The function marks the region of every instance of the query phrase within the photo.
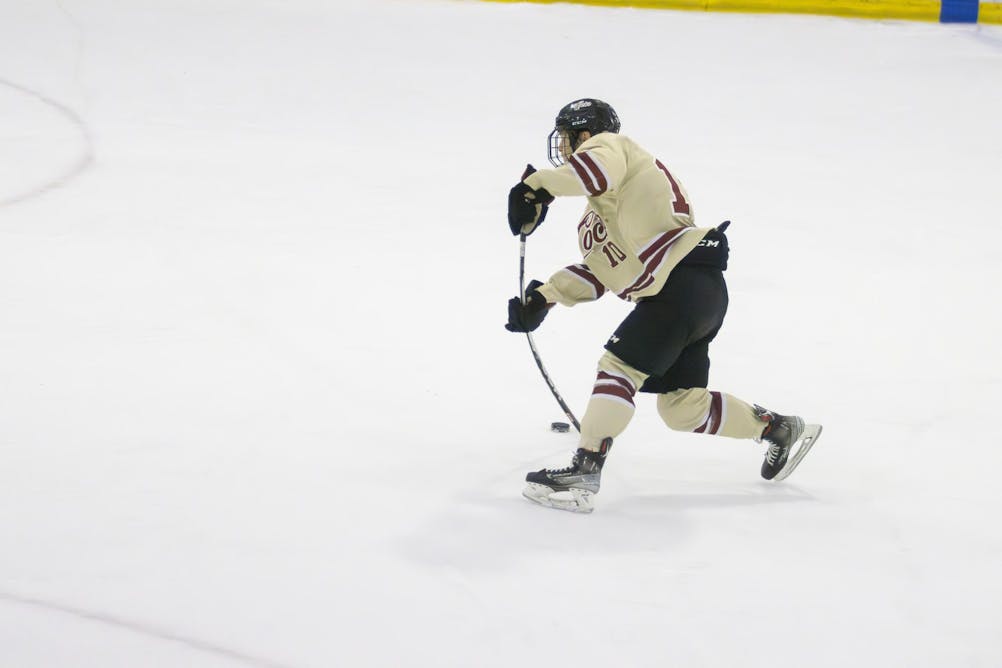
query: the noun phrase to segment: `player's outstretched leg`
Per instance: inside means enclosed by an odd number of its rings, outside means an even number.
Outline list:
[[[593,497],[600,489],[601,472],[607,455],[612,443],[612,438],[604,438],[598,452],[579,448],[574,455],[569,467],[557,469],[545,469],[527,474],[523,496],[529,500],[545,506],[576,512],[591,512],[594,508]]]
[[[756,416],[766,424],[761,439],[769,444],[761,470],[761,476],[768,480],[773,479],[785,466],[792,447],[804,435],[805,421],[800,416],[785,416],[755,405]]]
[[[768,446],[761,472],[762,477],[769,480],[781,481],[791,474],[814,445],[823,430],[821,424],[807,424],[798,416],[786,416],[746,402],[726,393],[699,388],[687,388],[660,394],[658,398],[658,412],[667,425],[674,430],[754,440],[759,443],[765,441]]]

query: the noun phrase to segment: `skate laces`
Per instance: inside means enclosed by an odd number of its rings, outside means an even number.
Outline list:
[[[589,473],[593,469],[601,469],[601,457],[599,453],[590,453],[580,449],[574,453],[570,466],[554,469],[545,469],[546,473],[550,475],[560,475],[572,473]],[[588,457],[592,455],[595,457]]]
[[[552,475],[557,475],[569,473],[578,470],[580,467],[580,459],[577,453],[575,453],[572,458],[571,464],[565,467],[552,469],[550,468],[545,469],[546,473]]]
[[[803,431],[802,420],[797,417],[791,418],[785,417],[771,422],[762,437],[769,445],[766,455],[766,461],[771,465],[776,465],[793,446]]]

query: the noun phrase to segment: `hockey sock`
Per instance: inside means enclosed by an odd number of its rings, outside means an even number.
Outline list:
[[[659,413],[666,424],[674,430],[708,434],[743,439],[756,439],[760,437],[764,426],[762,420],[758,418],[752,406],[738,398],[722,392],[710,391],[704,388],[692,388],[659,395],[657,404]]]
[[[592,451],[598,451],[604,438],[610,437],[614,438],[624,431],[635,413],[634,397],[647,375],[631,367],[610,352],[606,352],[600,360],[598,373],[591,397],[581,423],[580,447]]]

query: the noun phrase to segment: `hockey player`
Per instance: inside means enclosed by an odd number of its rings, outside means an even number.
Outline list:
[[[692,201],[679,181],[662,162],[620,132],[620,120],[611,106],[600,100],[588,98],[573,101],[560,110],[549,138],[549,158],[555,169],[536,170],[530,165],[509,194],[508,217],[512,234],[530,234],[542,223],[555,196],[587,196],[587,205],[576,230],[583,261],[557,271],[545,284],[534,280],[527,286],[524,303],[518,296],[509,301],[507,330],[527,333],[536,329],[556,303],[568,306],[596,300],[609,291],[636,305],[611,336],[598,363],[597,379],[581,423],[579,446],[569,467],[528,473],[524,495],[536,503],[584,513],[593,510],[593,495],[599,491],[601,471],[614,438],[624,431],[633,416],[636,392],[656,393],[659,414],[670,429],[768,442],[761,473],[764,479],[784,478],[817,438],[821,426],[807,425],[801,417],[781,415],[720,391],[708,390],[709,346],[720,329],[729,303],[724,276],[729,252],[724,223],[719,228],[695,227]],[[792,449],[800,441],[796,459],[786,466]]]

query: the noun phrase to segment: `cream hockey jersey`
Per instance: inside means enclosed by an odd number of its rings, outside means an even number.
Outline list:
[[[629,302],[657,294],[663,287],[671,271],[703,238],[712,228],[695,228],[693,208],[686,191],[662,163],[626,136],[605,132],[588,139],[559,168],[538,170],[524,180],[532,189],[544,188],[554,196],[586,195],[587,206],[577,228],[579,247],[584,261],[557,272],[538,290],[547,300],[568,306],[597,299],[608,290]]]

